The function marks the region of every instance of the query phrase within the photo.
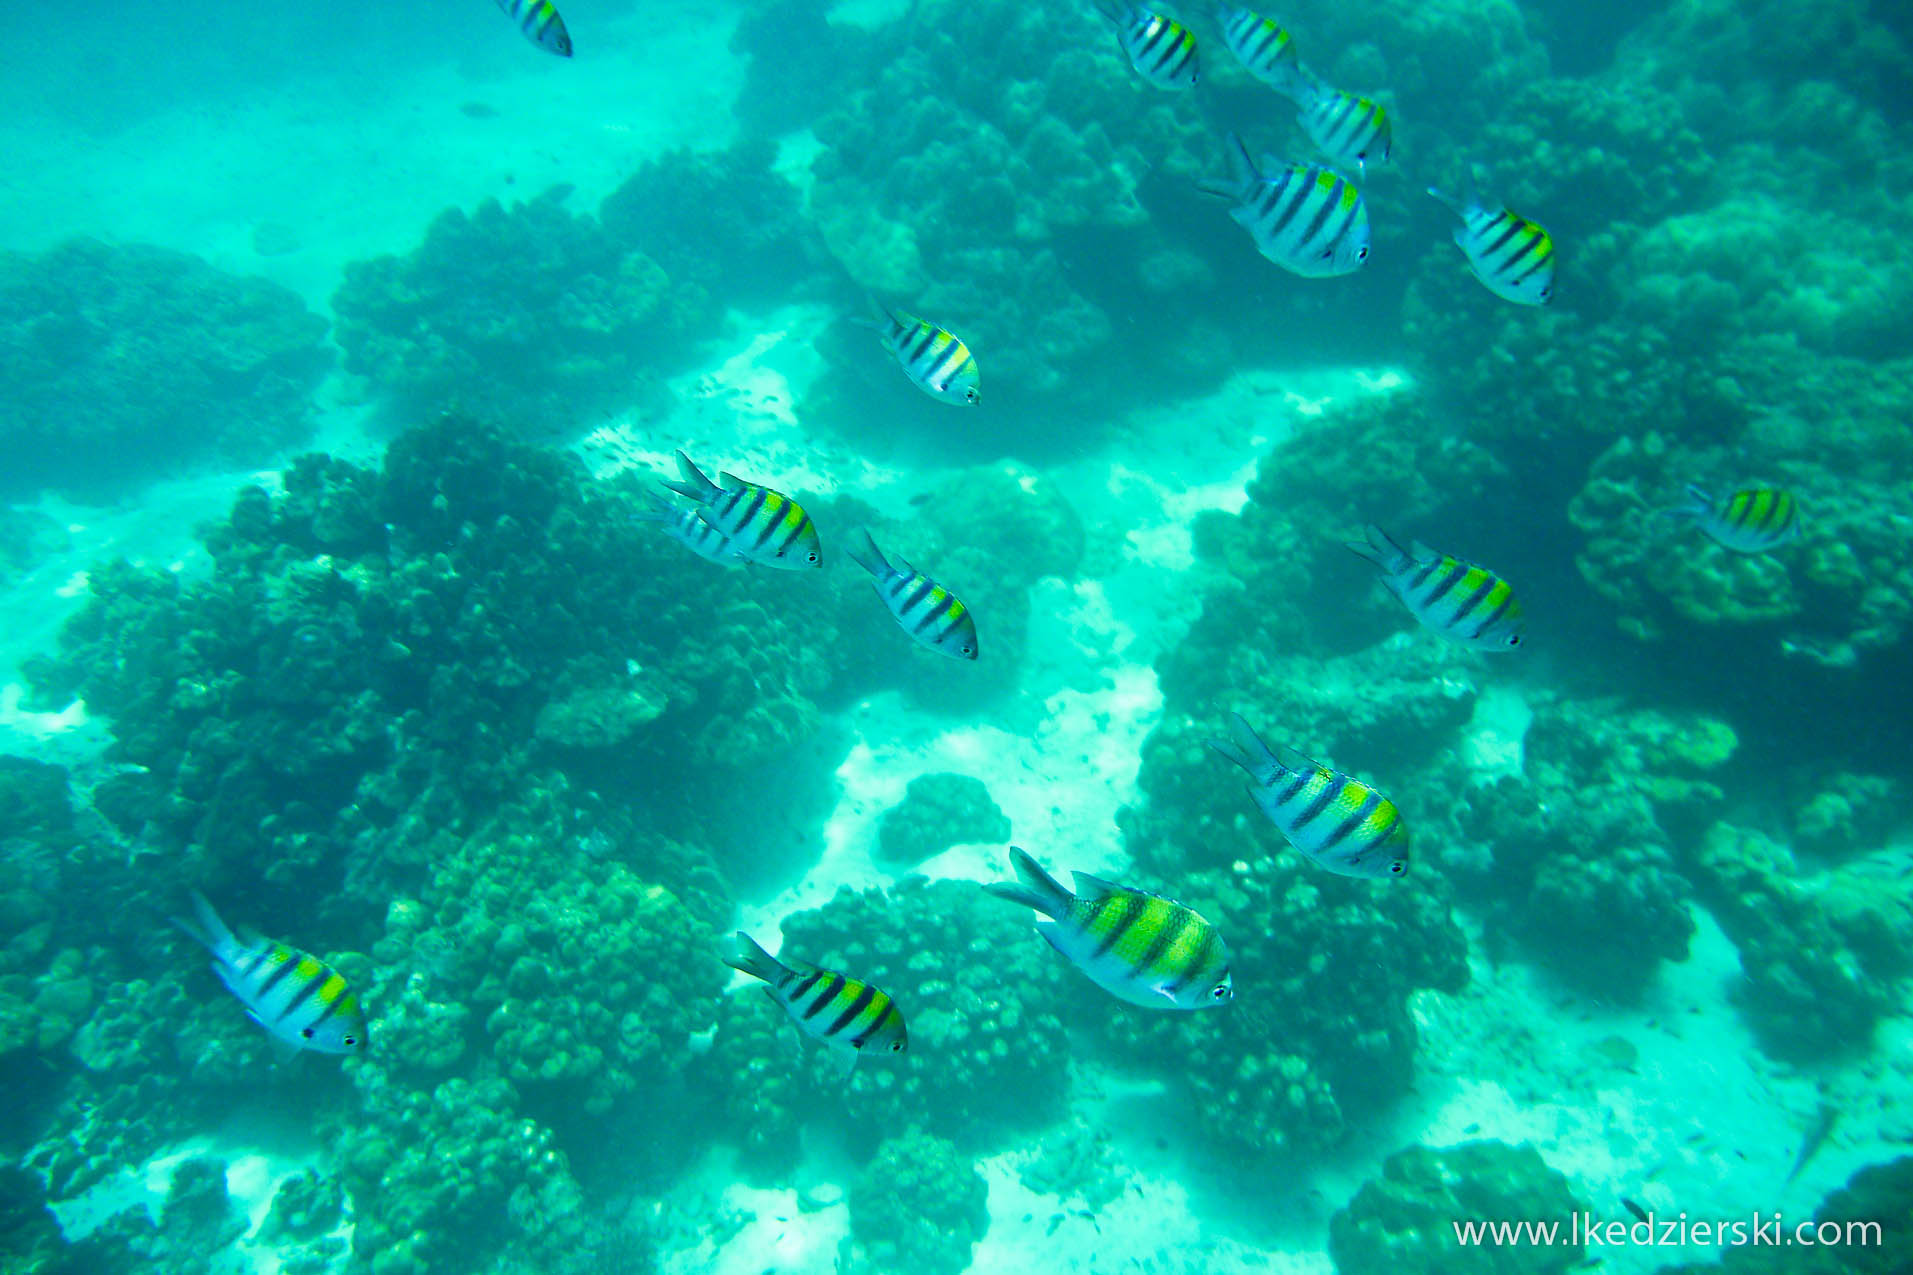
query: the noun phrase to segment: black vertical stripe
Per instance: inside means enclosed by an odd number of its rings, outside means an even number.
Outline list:
[[[1381,798],[1372,790],[1369,790],[1355,812],[1343,820],[1317,847],[1317,853],[1326,852],[1352,834],[1369,816]]]
[[[1172,996],[1177,995],[1208,967],[1215,956],[1217,937],[1214,927],[1204,924],[1198,944],[1185,967],[1174,981],[1166,987]]]
[[[1457,560],[1444,560],[1452,565],[1452,569],[1421,602],[1424,607],[1431,606],[1453,588],[1467,573],[1468,567]]]
[[[1096,912],[1091,918],[1092,924],[1108,914],[1111,909],[1120,909],[1121,914],[1117,920],[1099,940],[1089,959],[1093,960],[1102,957],[1112,950],[1122,937],[1134,924],[1142,909],[1142,899],[1131,892],[1117,892],[1106,896],[1098,903]]]
[[[783,510],[787,508],[789,502],[779,494],[760,487],[757,492],[760,498],[754,502],[750,515],[740,527],[740,531],[751,525],[751,521],[762,513],[763,526],[756,535],[751,547],[755,551],[761,550],[767,543],[781,521]]]
[[[1338,773],[1330,772],[1331,777],[1314,800],[1297,817],[1291,827],[1291,832],[1298,832],[1306,825],[1321,814],[1341,793],[1347,782],[1346,778]]]
[[[1506,217],[1508,221],[1507,227],[1493,243],[1486,245],[1479,250],[1484,258],[1490,256],[1501,249],[1510,239],[1520,231],[1524,223],[1518,218],[1504,212],[1502,216]]]
[[[1472,611],[1476,608],[1494,587],[1496,583],[1495,576],[1483,570],[1481,583],[1462,602],[1451,618],[1449,622],[1458,625]]]
[[[1481,623],[1475,630],[1472,637],[1479,638],[1505,615],[1513,604],[1514,597],[1512,589],[1505,591],[1501,600],[1494,609]]]
[[[898,612],[899,616],[909,611],[920,603],[927,596],[934,586],[933,582],[919,572],[916,578],[918,582],[915,589],[906,600],[899,605]]]
[[[868,1027],[852,1039],[850,1043],[853,1048],[861,1049],[897,1012],[893,1001],[886,997],[883,1008]]]
[[[1152,937],[1137,966],[1138,971],[1150,970],[1191,922],[1191,916],[1187,909],[1180,907],[1169,908],[1169,913],[1165,922]]]
[[[331,975],[322,967],[320,972],[297,989],[277,1016],[277,1020],[283,1020],[297,1007],[312,996],[323,982]]]
[[[844,1010],[841,1014],[824,1029],[823,1035],[834,1037],[848,1026],[871,1004],[877,994],[875,988],[866,983],[862,985],[861,989],[853,1001]]]
[[[948,611],[955,600],[953,595],[946,590],[936,604],[927,610],[923,616],[917,620],[910,630],[913,635],[919,635],[933,622]]]
[[[822,970],[813,970],[803,977],[799,985],[791,989],[787,998],[788,1002],[793,1004],[801,1000],[822,976]]]
[[[279,964],[254,993],[255,997],[261,1000],[281,981],[292,972],[299,962],[298,954],[287,951],[285,960]]]
[[[802,1018],[808,1020],[816,1016],[846,985],[846,981],[842,975],[830,973],[824,985],[812,1002],[802,1013]]]

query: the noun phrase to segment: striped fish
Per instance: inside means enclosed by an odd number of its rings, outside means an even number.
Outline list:
[[[278,942],[251,935],[243,943],[222,922],[206,899],[195,891],[193,898],[197,922],[175,917],[173,922],[212,953],[211,969],[285,1055],[304,1050],[333,1054],[355,1054],[365,1050],[368,1040],[367,1023],[360,1002],[342,977],[318,959]]]
[[[1522,305],[1543,306],[1552,300],[1555,271],[1555,252],[1552,238],[1542,226],[1502,208],[1490,209],[1473,196],[1460,201],[1430,186],[1428,193],[1451,209],[1463,222],[1452,234],[1478,279],[1496,296]]]
[[[1367,542],[1346,542],[1347,547],[1379,569],[1384,586],[1425,626],[1466,646],[1486,652],[1506,652],[1520,647],[1526,625],[1523,610],[1508,583],[1487,569],[1432,550],[1418,542],[1406,551],[1379,528],[1370,524],[1366,529]]]
[[[906,1051],[908,1042],[904,1018],[889,995],[874,986],[806,963],[790,967],[773,957],[741,930],[735,936],[735,950],[722,957],[729,966],[766,983],[766,994],[782,1007],[803,1034],[848,1052],[851,1069],[863,1051],[900,1054]]]
[[[726,567],[739,567],[750,561],[733,547],[728,537],[703,518],[701,506],[681,507],[658,497],[654,497],[654,509],[633,516],[637,521],[655,523],[661,526],[665,534],[704,559]]]
[[[792,569],[816,568],[822,565],[820,541],[814,523],[798,503],[770,488],[748,483],[728,473],[721,473],[722,487],[708,479],[681,449],[675,453],[682,480],[664,480],[665,487],[698,502],[698,515],[728,540],[731,549],[748,561],[774,567]]]
[[[497,0],[500,9],[517,23],[524,35],[534,44],[562,57],[572,57],[572,44],[563,20],[550,0]]]
[[[977,405],[980,401],[980,376],[976,360],[964,342],[946,330],[906,312],[894,311],[873,301],[873,305],[882,319],[874,325],[884,342],[911,381],[932,397],[952,405]]]
[[[1298,64],[1290,33],[1272,20],[1223,0],[1217,8],[1217,18],[1226,46],[1248,72],[1263,83],[1282,92],[1292,83],[1294,71]]]
[[[1127,0],[1098,0],[1098,10],[1116,26],[1119,45],[1135,70],[1149,84],[1163,90],[1181,90],[1191,88],[1197,83],[1200,73],[1199,53],[1195,39],[1185,26],[1171,18],[1142,8]]]
[[[1291,272],[1309,278],[1338,276],[1358,270],[1369,255],[1371,235],[1364,197],[1351,182],[1321,165],[1288,163],[1263,156],[1266,172],[1257,168],[1239,138],[1231,132],[1227,139],[1233,173],[1229,181],[1213,180],[1201,184],[1204,191],[1236,201],[1229,215],[1249,232],[1261,255]]]
[[[1320,84],[1312,96],[1300,102],[1299,122],[1311,140],[1333,163],[1352,164],[1365,174],[1367,163],[1387,163],[1392,149],[1392,127],[1385,109],[1370,99]]]
[[[1009,848],[1017,882],[985,885],[989,893],[1032,908],[1050,919],[1034,927],[1052,947],[1098,985],[1124,1001],[1147,1008],[1189,1010],[1218,1008],[1234,999],[1226,945],[1212,925],[1192,909],[1168,899],[1137,889],[1117,885],[1080,871],[1073,873],[1075,893],[1065,889],[1021,848]]]
[[[1405,875],[1408,867],[1409,836],[1398,810],[1391,801],[1363,783],[1290,750],[1279,755],[1267,746],[1239,714],[1231,714],[1231,741],[1209,740],[1210,747],[1251,775],[1250,795],[1298,853],[1339,876],[1381,878]]]
[[[979,649],[974,620],[968,608],[955,596],[901,559],[893,566],[880,551],[867,530],[862,531],[862,549],[851,548],[850,557],[872,575],[875,587],[899,625],[918,642],[953,658],[977,660]]]
[[[1691,519],[1706,535],[1728,550],[1744,554],[1758,554],[1783,546],[1801,535],[1797,503],[1790,491],[1772,489],[1739,490],[1723,502],[1718,502],[1703,489],[1690,484],[1686,489],[1687,499],[1682,505],[1661,511],[1664,516]]]

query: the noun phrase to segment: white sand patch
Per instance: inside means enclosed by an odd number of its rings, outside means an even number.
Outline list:
[[[1469,769],[1470,783],[1487,786],[1504,775],[1518,777],[1523,773],[1525,735],[1535,715],[1517,688],[1503,683],[1492,683],[1483,689],[1476,700],[1471,720],[1464,728],[1461,754]]]

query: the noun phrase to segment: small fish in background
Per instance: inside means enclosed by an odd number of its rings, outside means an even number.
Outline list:
[[[1270,84],[1298,106],[1297,120],[1314,145],[1333,163],[1353,165],[1365,175],[1369,163],[1387,163],[1392,151],[1392,125],[1385,109],[1371,99],[1334,88],[1298,62],[1292,60],[1275,68]]]
[[[1284,162],[1265,155],[1259,170],[1239,138],[1231,132],[1226,139],[1231,162],[1232,177],[1202,182],[1203,191],[1235,201],[1229,215],[1247,230],[1263,257],[1304,278],[1342,276],[1359,269],[1369,256],[1371,233],[1364,197],[1353,183],[1321,165]]]
[[[871,574],[877,591],[903,631],[921,644],[955,659],[977,660],[979,649],[974,619],[968,608],[954,595],[900,558],[894,566],[886,559],[867,530],[861,530],[861,546],[848,550],[853,560]]]
[[[668,489],[698,502],[697,512],[703,520],[725,537],[733,550],[751,562],[786,570],[822,567],[821,545],[814,523],[798,503],[772,489],[744,481],[727,472],[720,475],[723,486],[711,482],[681,449],[674,454],[682,477],[679,481],[663,480]]]
[[[276,1051],[286,1058],[304,1050],[332,1054],[363,1053],[368,1041],[366,1018],[358,1000],[343,978],[317,958],[277,942],[250,934],[243,942],[225,926],[207,900],[196,892],[192,896],[197,920],[174,917],[174,924],[212,953],[211,968],[253,1021],[270,1035]]]
[[[1217,19],[1226,46],[1241,65],[1259,81],[1280,91],[1293,82],[1293,70],[1298,64],[1291,34],[1273,20],[1224,0],[1217,7]]]
[[[1802,1141],[1785,1181],[1785,1185],[1791,1185],[1826,1144],[1839,1120],[1840,1107],[1822,1095],[1813,1120],[1804,1133]]]
[[[976,360],[965,343],[949,331],[907,312],[892,310],[872,300],[872,304],[880,317],[873,325],[910,380],[930,396],[950,405],[977,405],[980,401],[980,374]]]
[[[1431,186],[1427,192],[1452,210],[1463,222],[1452,234],[1477,278],[1496,296],[1521,305],[1544,306],[1552,301],[1555,272],[1555,247],[1551,236],[1543,227],[1504,208],[1486,206],[1476,194],[1459,200]]]
[[[1193,88],[1200,77],[1199,53],[1195,38],[1180,22],[1125,0],[1097,0],[1098,11],[1116,26],[1119,45],[1135,70],[1146,82],[1159,89],[1177,91]]]
[[[702,558],[728,568],[744,566],[750,560],[733,547],[728,537],[703,518],[701,506],[681,507],[655,496],[653,509],[633,515],[635,521],[658,524],[667,535]]]
[[[1525,616],[1509,585],[1492,571],[1449,555],[1438,553],[1417,541],[1406,551],[1377,526],[1366,527],[1367,542],[1345,542],[1347,547],[1379,569],[1383,585],[1421,624],[1462,645],[1485,652],[1504,652],[1518,649],[1524,640]]]
[[[562,57],[572,57],[572,43],[562,18],[550,0],[497,0],[499,8],[518,25],[522,33],[537,46]]]
[[[1298,853],[1333,873],[1358,878],[1402,877],[1408,869],[1409,834],[1396,806],[1376,789],[1285,747],[1281,754],[1269,748],[1239,714],[1230,714],[1231,741],[1208,740],[1210,747],[1251,776],[1250,795]]]
[[[1745,554],[1762,554],[1795,541],[1801,534],[1797,501],[1789,491],[1774,489],[1751,489],[1737,491],[1721,503],[1700,487],[1691,484],[1686,487],[1686,500],[1680,505],[1659,511],[1660,516],[1691,520],[1707,536],[1730,551]]]
[[[1648,1211],[1642,1207],[1639,1203],[1628,1197],[1620,1197],[1620,1201],[1624,1208],[1638,1220],[1642,1222],[1647,1222],[1651,1219]]]
[[[1075,893],[1065,889],[1021,848],[1009,848],[1017,882],[985,885],[990,894],[1030,907],[1048,918],[1034,927],[1052,947],[1098,985],[1124,1001],[1150,1009],[1193,1010],[1219,1008],[1234,999],[1226,945],[1212,925],[1192,909],[1158,895],[1112,883],[1083,872],[1074,872]]]
[[[873,985],[804,963],[786,964],[770,954],[741,930],[734,937],[735,949],[722,955],[726,964],[766,983],[765,993],[786,1012],[802,1034],[846,1053],[849,1069],[853,1069],[862,1052],[901,1054],[907,1050],[908,1041],[904,1018],[889,995]]]

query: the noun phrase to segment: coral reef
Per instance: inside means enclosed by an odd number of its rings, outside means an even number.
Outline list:
[[[876,1275],[907,1270],[932,1275],[957,1275],[969,1267],[974,1244],[988,1231],[987,1188],[983,1178],[951,1142],[913,1130],[883,1143],[852,1184],[847,1196],[852,1236],[845,1242],[844,1269],[849,1275]]]
[[[1663,1265],[1657,1275],[1889,1275],[1902,1269],[1907,1245],[1913,1242],[1913,1157],[1904,1157],[1859,1169],[1844,1186],[1829,1193],[1813,1212],[1814,1244],[1777,1242],[1725,1245],[1719,1263]],[[1792,1241],[1794,1221],[1788,1218],[1785,1240]]]
[[[554,429],[584,420],[592,413],[630,406],[644,377],[656,377],[693,337],[710,328],[717,314],[701,288],[672,278],[646,253],[611,236],[593,217],[571,215],[563,206],[569,188],[561,187],[508,209],[488,199],[471,214],[449,208],[433,222],[419,246],[405,258],[387,256],[350,264],[333,303],[347,370],[365,377],[407,415],[446,409],[473,411],[529,429]]]
[[[255,464],[301,439],[310,426],[311,394],[332,362],[324,340],[326,324],[290,291],[261,279],[230,276],[187,254],[141,244],[114,246],[80,238],[35,255],[0,253],[0,382],[8,386],[8,409],[0,434],[9,454],[7,485],[17,495],[44,485],[95,497],[199,459]]]
[[[1501,1245],[1479,1250],[1471,1258],[1455,1238],[1454,1223],[1467,1219],[1564,1219],[1587,1207],[1575,1198],[1564,1176],[1548,1166],[1535,1147],[1483,1140],[1440,1149],[1417,1145],[1392,1154],[1384,1163],[1380,1177],[1369,1181],[1330,1221],[1329,1250],[1339,1272],[1387,1270],[1408,1275],[1431,1275],[1463,1268],[1486,1269],[1513,1275],[1551,1275],[1578,1267],[1585,1253],[1579,1242],[1548,1245]]]
[[[885,864],[902,867],[913,865],[959,843],[1007,843],[1012,827],[981,781],[969,776],[941,772],[918,776],[909,783],[903,801],[886,811],[880,819],[875,856]]]

